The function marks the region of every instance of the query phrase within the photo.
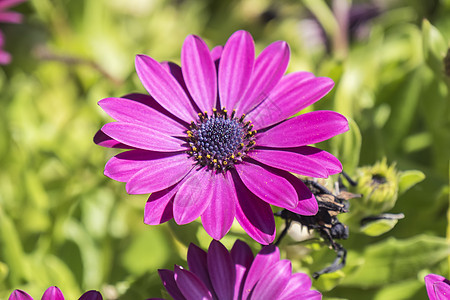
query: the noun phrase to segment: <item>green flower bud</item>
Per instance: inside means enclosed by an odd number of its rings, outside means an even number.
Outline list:
[[[358,168],[356,176],[357,185],[355,188],[355,192],[363,195],[362,198],[357,201],[352,202],[352,207],[359,211],[363,211],[365,215],[376,215],[387,211],[394,207],[398,196],[399,182],[399,172],[396,171],[395,164],[389,166],[385,157],[382,161],[376,163],[375,165]]]

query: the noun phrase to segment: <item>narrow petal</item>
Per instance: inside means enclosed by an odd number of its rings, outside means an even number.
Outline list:
[[[214,289],[211,281],[208,269],[207,257],[207,253],[205,251],[194,244],[190,243],[187,254],[187,259],[189,270],[193,273],[198,276],[198,277],[213,294],[214,298],[217,299],[217,295],[214,293]]]
[[[176,80],[180,85],[187,96],[188,98],[192,97],[190,95],[184,79],[181,67],[177,64],[172,62],[168,62],[166,61],[160,63],[162,67],[168,71]]]
[[[450,287],[449,283],[445,282],[435,282],[433,286],[434,290],[435,293],[439,300],[443,300],[450,299]]]
[[[0,2],[0,10],[5,10],[13,6],[15,6],[23,2],[28,1],[26,0],[3,0],[1,1]]]
[[[184,153],[180,154],[154,159],[147,162],[147,167],[139,171],[132,176],[126,185],[126,189],[129,194],[146,194],[162,190],[169,187],[178,182],[193,168],[192,160]]]
[[[278,299],[287,285],[291,276],[292,268],[290,260],[281,260],[275,264],[265,272],[265,276],[262,277],[257,283],[252,294],[252,298],[257,299]]]
[[[59,288],[55,286],[51,286],[53,287],[49,287],[44,293],[41,300],[64,300],[64,298],[63,294]]]
[[[334,83],[330,78],[322,77],[315,77],[312,73],[306,72],[297,72],[284,76],[261,104],[248,114],[248,119],[252,120],[256,130],[264,128],[282,121],[290,117],[319,100],[329,92],[333,88]]]
[[[224,49],[220,60],[218,77],[219,81],[219,93],[221,106],[226,108],[230,111],[235,108],[237,103],[242,99],[247,88],[253,69],[255,55],[254,44],[252,37],[248,32],[240,30],[234,33],[228,40],[224,47]],[[237,116],[243,113],[237,110]]]
[[[78,299],[81,300],[103,300],[101,293],[95,290],[91,290],[86,292]]]
[[[262,249],[256,256],[251,266],[246,279],[243,292],[242,299],[246,299],[257,283],[261,278],[266,276],[266,271],[278,262],[280,261],[280,253],[278,247],[273,245],[269,245],[262,248]]]
[[[242,295],[245,279],[247,275],[248,270],[249,270],[254,258],[252,251],[248,245],[240,240],[236,240],[230,252],[232,258],[235,265],[236,278],[235,282],[234,291],[234,295],[233,299],[236,300],[240,299],[240,295]]]
[[[0,49],[0,65],[5,65],[10,63],[12,59],[10,54],[2,49]]]
[[[30,295],[25,292],[21,290],[17,290],[16,288],[11,294],[8,299],[11,300],[33,300],[33,299]]]
[[[197,114],[194,109],[189,99],[179,84],[171,74],[155,60],[148,56],[144,55],[136,55],[136,71],[142,83],[151,96],[153,96],[158,103],[171,113],[186,122],[189,123],[197,118]]]
[[[215,66],[208,47],[204,41],[200,37],[193,35],[189,35],[185,40],[182,48],[181,57],[183,76],[190,94],[199,108],[203,112],[208,111],[210,114],[215,106],[217,93],[217,79]]]
[[[222,176],[222,174],[217,174],[215,183],[211,191],[212,195],[212,199],[209,206],[205,210],[201,217],[204,228],[209,235],[216,240],[220,240],[230,229],[235,216],[235,210],[237,199],[236,191],[229,171]]]
[[[284,172],[283,177],[290,182],[296,191],[298,198],[298,203],[297,207],[293,209],[288,209],[291,211],[298,214],[308,216],[317,214],[318,210],[318,204],[316,199],[314,195],[302,181],[298,178],[291,174],[287,172],[283,171]]]
[[[349,130],[347,119],[341,114],[331,111],[315,111],[313,112],[306,113],[285,121],[263,133],[257,134],[257,145],[270,147],[281,148],[294,147],[303,146],[320,142],[328,139],[334,136]]]
[[[174,218],[176,223],[180,225],[190,223],[200,216],[210,204],[213,195],[211,192],[215,183],[216,176],[211,172],[205,168],[202,168],[198,170],[193,170],[189,176],[180,188],[174,199]]]
[[[93,139],[94,143],[100,146],[110,148],[128,149],[132,149],[133,147],[126,145],[115,140],[100,130],[98,130]]]
[[[101,130],[106,134],[121,143],[137,148],[147,150],[167,152],[178,151],[183,150],[182,146],[185,142],[170,136],[157,130],[142,126],[128,123],[112,122],[104,125]]]
[[[295,152],[307,156],[317,162],[321,164],[328,171],[329,175],[333,175],[342,172],[342,165],[340,161],[336,157],[329,153],[323,150],[314,147],[306,146],[294,148],[284,150]]]
[[[22,14],[16,12],[8,11],[7,12],[3,11],[4,12],[0,12],[0,22],[5,23],[13,23],[17,24],[22,22],[23,18]]]
[[[216,62],[217,61],[221,58],[223,50],[223,46],[220,45],[213,48],[210,53],[213,60],[214,61]]]
[[[444,277],[440,275],[434,274],[430,274],[426,276],[425,277],[425,283],[428,296],[430,300],[437,300],[446,299],[442,297],[442,294],[438,293],[442,288],[435,284],[443,283],[449,287],[450,289],[450,282]]]
[[[236,277],[234,265],[230,254],[226,248],[219,242],[213,239],[209,247],[207,256],[208,268],[211,280],[214,290],[218,297],[218,299],[233,299],[235,279]]]
[[[175,121],[167,116],[148,106],[139,102],[124,98],[106,98],[98,102],[99,106],[110,116],[117,121],[125,123],[130,123],[143,126],[157,130],[172,136],[186,136],[186,127]]]
[[[258,161],[269,166],[280,169],[295,173],[300,175],[313,177],[326,178],[329,176],[327,169],[323,167],[320,163],[304,155],[293,152],[275,150],[255,149],[248,153],[248,157],[249,156]]]
[[[178,287],[183,295],[187,300],[213,299],[211,294],[206,287],[202,281],[193,273],[183,269],[178,266],[175,266],[175,273],[174,277]]]
[[[174,277],[175,273],[173,271],[165,269],[159,269],[158,272],[159,275],[163,284],[170,296],[174,298],[174,300],[184,300],[186,299],[183,295],[178,287]]]
[[[247,162],[244,162],[235,166],[236,170],[246,187],[254,194],[267,203],[284,208],[296,208],[298,201],[296,191],[286,179],[271,171],[259,165]]]
[[[266,47],[256,59],[250,82],[244,97],[242,99],[237,105],[237,109],[243,113],[247,113],[269,96],[271,90],[275,87],[282,77],[286,70],[289,62],[290,52],[288,44],[283,41],[277,41]]]
[[[283,292],[280,296],[280,300],[290,299],[291,297],[296,296],[298,297],[298,294],[307,291],[311,288],[311,280],[307,274],[301,273],[294,273],[296,274],[292,274],[291,278],[290,278],[288,283]]]

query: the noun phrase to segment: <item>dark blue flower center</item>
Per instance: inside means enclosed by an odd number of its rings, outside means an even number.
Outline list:
[[[199,118],[197,122],[192,122],[190,128],[187,132],[190,149],[188,153],[199,165],[204,166],[220,171],[224,171],[233,167],[235,163],[239,163],[245,157],[247,152],[255,145],[255,138],[256,130],[251,131],[253,126],[250,121],[244,122],[245,114],[238,118],[235,117],[235,110],[228,116],[227,111],[224,107],[220,112],[213,108],[213,115],[209,117],[207,113],[199,113]]]

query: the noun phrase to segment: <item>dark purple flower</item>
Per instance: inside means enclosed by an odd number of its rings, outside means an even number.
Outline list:
[[[428,295],[429,299],[432,300],[446,300],[450,299],[450,281],[445,278],[445,277],[435,274],[430,274],[426,276],[425,277],[425,282]]]
[[[105,98],[98,103],[116,122],[105,124],[94,138],[95,142],[106,147],[133,149],[119,154],[108,161],[105,168],[105,176],[126,183],[127,192],[131,194],[152,193],[146,203],[144,222],[151,225],[161,224],[173,218],[177,224],[187,224],[200,217],[206,232],[215,239],[221,239],[229,230],[235,218],[252,238],[263,244],[269,244],[275,238],[275,223],[270,204],[304,215],[315,215],[318,209],[316,199],[304,184],[290,172],[307,176],[326,178],[343,170],[340,161],[329,153],[306,145],[318,143],[348,130],[348,123],[345,117],[333,111],[318,111],[306,113],[287,120],[286,119],[317,101],[330,91],[334,84],[330,78],[317,77],[307,72],[298,72],[285,75],[290,53],[287,42],[277,41],[270,45],[255,59],[254,41],[247,31],[236,31],[223,47],[216,47],[211,51],[201,38],[191,35],[186,38],[181,55],[181,68],[174,63],[159,63],[150,57],[141,54],[136,57],[137,74],[150,95],[134,94],[119,98]]]
[[[20,23],[22,20],[22,15],[16,12],[8,11],[9,8],[27,0],[0,0],[0,23]],[[0,65],[9,64],[11,60],[11,55],[3,49],[4,43],[4,37],[2,32],[0,30]]]
[[[44,293],[41,299],[42,300],[63,300],[65,299],[62,292],[61,291],[58,287],[54,286],[52,286],[47,289]],[[33,298],[25,292],[21,290],[14,290],[11,294],[9,298],[9,300],[33,300]],[[92,290],[83,294],[79,299],[80,300],[101,300],[103,299],[101,294],[97,291]]]
[[[311,289],[311,281],[307,274],[299,273],[292,274],[291,262],[287,260],[280,260],[279,250],[275,245],[266,246],[254,257],[252,251],[246,243],[237,240],[230,252],[218,241],[212,240],[207,253],[192,243],[189,247],[187,258],[189,270],[176,265],[174,271],[163,269],[158,272],[167,291],[175,300],[182,299],[276,299],[321,299],[320,292]]]

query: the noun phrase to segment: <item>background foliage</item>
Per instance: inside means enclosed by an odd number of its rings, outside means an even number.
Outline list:
[[[357,166],[372,165],[386,157],[388,164],[395,162],[398,170],[420,169],[427,178],[399,197],[391,212],[403,212],[406,216],[390,231],[375,237],[365,235],[356,227],[350,227],[350,238],[342,244],[349,250],[348,265],[341,271],[323,276],[312,284],[328,299],[424,299],[426,295],[423,279],[431,271],[449,277],[449,240],[445,238],[448,225],[450,132],[449,70],[445,74],[444,61],[450,36],[450,0],[347,1],[296,0],[237,0],[223,1],[203,0],[31,0],[14,9],[26,15],[22,25],[0,24],[6,36],[6,49],[13,54],[13,62],[0,70],[0,299],[5,299],[14,288],[22,288],[38,299],[49,285],[58,285],[68,299],[75,299],[86,289],[99,289],[107,299],[143,299],[165,295],[157,273],[158,268],[173,268],[174,263],[185,265],[186,247],[191,241],[206,249],[211,239],[198,222],[178,227],[172,222],[153,227],[143,224],[143,209],[147,196],[130,196],[125,193],[124,185],[108,179],[102,175],[104,163],[118,151],[96,147],[91,140],[95,133],[109,119],[96,104],[99,99],[134,92],[145,92],[134,71],[134,55],[143,52],[159,60],[179,61],[179,53],[185,36],[192,33],[202,36],[211,47],[224,43],[234,30],[243,29],[252,32],[258,52],[274,40],[286,40],[290,45],[292,54],[288,72],[305,70],[333,78],[337,86],[313,109],[332,109],[342,113],[352,120],[352,131],[319,146],[338,155],[350,175],[357,176]],[[312,242],[297,242],[294,237],[282,241],[282,254],[292,259],[295,270],[311,273],[331,263],[335,254],[317,239]],[[345,8],[359,8],[361,4],[378,6],[370,18],[366,15],[353,21],[345,16]],[[229,248],[237,237],[246,240],[256,252],[260,247],[249,239],[237,225],[222,241]],[[284,222],[278,221],[279,232]]]

